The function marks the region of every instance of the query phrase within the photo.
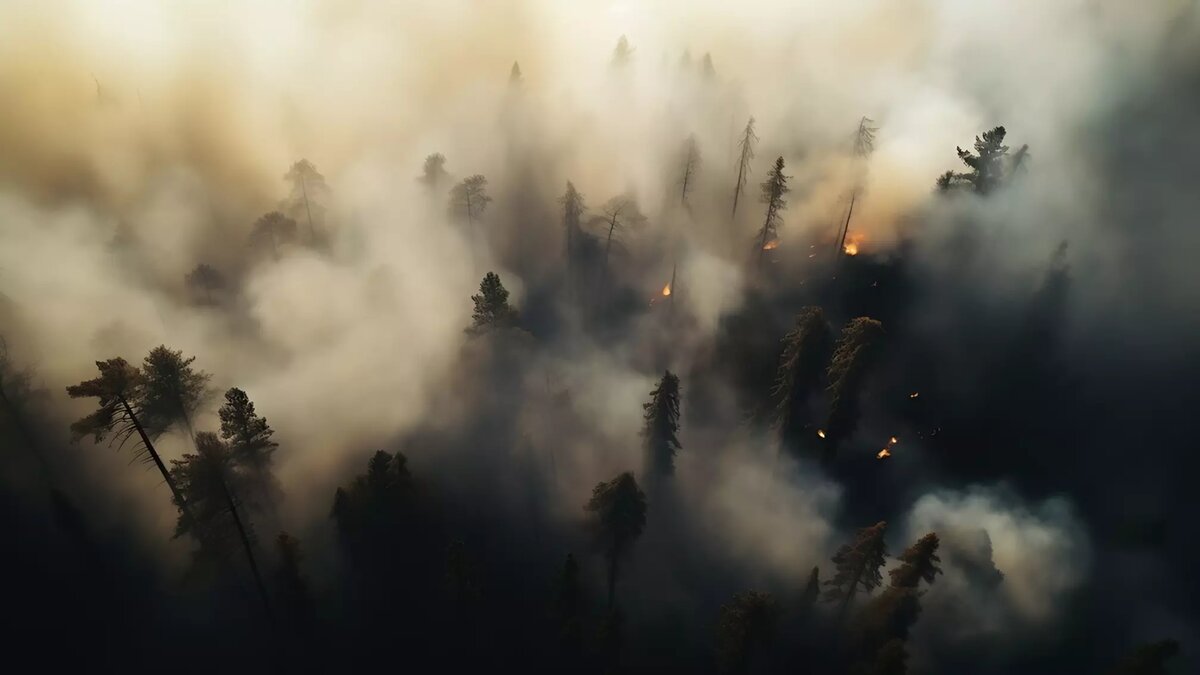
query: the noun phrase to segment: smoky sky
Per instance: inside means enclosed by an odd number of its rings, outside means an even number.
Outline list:
[[[931,529],[942,535],[944,568],[910,643],[913,667],[930,672],[1095,672],[1138,642],[1173,637],[1195,654],[1200,595],[1189,575],[1200,557],[1186,525],[1194,491],[1200,289],[1192,260],[1199,249],[1200,10],[1194,2],[859,0],[838,3],[617,1],[151,3],[58,1],[9,3],[0,9],[0,316],[10,367],[31,373],[30,413],[54,474],[97,522],[111,564],[144,571],[169,589],[187,564],[188,542],[170,538],[176,516],[160,480],[105,444],[68,443],[67,424],[90,410],[63,388],[93,375],[93,361],[120,355],[134,363],[158,343],[194,356],[217,390],[244,388],[278,433],[277,473],[286,491],[282,522],[309,543],[311,575],[333,596],[341,568],[328,515],[333,490],[361,472],[374,449],[402,450],[466,534],[503,569],[521,562],[549,571],[564,549],[586,556],[581,507],[596,482],[642,467],[642,404],[665,368],[683,378],[682,447],[671,489],[651,496],[651,524],[628,566],[630,624],[651,633],[677,622],[675,645],[701,650],[720,604],[736,591],[759,587],[789,598],[856,528],[888,519],[892,554]],[[887,347],[865,392],[861,425],[835,468],[787,455],[751,414],[795,312],[822,303],[835,328],[864,313],[884,321]],[[635,198],[647,222],[618,233],[604,317],[589,315],[563,264],[562,195],[569,180],[585,198],[584,230],[602,247],[604,205],[615,196]],[[322,245],[288,244],[273,257],[248,242],[252,223],[290,197],[284,174],[301,157],[313,161],[330,187],[317,218]],[[934,195],[934,178],[961,165],[953,151],[998,124],[1031,155],[1025,173],[989,197]],[[496,342],[468,337],[472,295],[485,271],[498,272],[521,316],[521,333]],[[776,156],[785,159],[792,190],[766,274],[748,256],[763,215],[758,186]],[[5,501],[22,506],[31,542],[50,524],[35,488],[36,470],[6,436]],[[447,212],[448,182],[482,173],[493,199],[478,222],[465,227]],[[752,116],[759,141],[738,216],[730,217],[740,133]],[[828,255],[854,186],[859,186],[851,229],[861,253],[834,266]],[[184,274],[205,262],[227,279],[216,303],[199,303]],[[446,155],[447,186],[431,193],[418,179],[426,155]],[[694,186],[681,198],[681,152],[692,135],[700,152]],[[866,161],[850,152],[862,117],[878,127],[874,151]],[[665,657],[647,641],[629,648],[647,665]],[[611,62],[620,35],[634,48],[626,65]],[[163,454],[180,457],[189,440],[167,435]],[[216,428],[215,398],[195,424]],[[874,457],[892,435],[899,439],[887,462]]]

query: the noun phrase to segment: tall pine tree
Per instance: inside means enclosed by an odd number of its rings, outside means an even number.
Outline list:
[[[647,473],[654,482],[674,474],[674,459],[677,452],[682,447],[677,437],[679,426],[680,402],[680,385],[679,378],[667,370],[658,383],[655,389],[650,392],[650,401],[644,404],[644,425],[642,433],[644,444]]]

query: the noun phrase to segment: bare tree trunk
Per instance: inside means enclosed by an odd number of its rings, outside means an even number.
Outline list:
[[[839,616],[844,616],[845,613],[857,590],[861,576],[865,568],[865,564],[858,569],[858,570],[844,597],[839,610]]]
[[[614,606],[615,600],[615,585],[618,567],[618,559],[616,553],[612,552],[609,557],[608,592],[608,610],[611,612]]]
[[[125,397],[120,395],[119,400],[144,445],[156,466],[160,471],[178,506],[187,521],[197,526],[200,524],[194,518],[186,501],[155,448]]]
[[[313,244],[316,244],[315,229],[313,223],[309,201],[307,194],[305,178],[301,172],[300,180],[301,179],[302,192],[305,204],[308,223],[310,226],[310,238]]]
[[[837,249],[835,253],[835,260],[840,260],[845,248],[845,241],[848,234],[848,229],[857,195],[858,190],[856,188],[853,192],[845,222],[842,228]]]
[[[249,538],[238,513],[237,506],[227,485],[223,475],[219,479],[225,501],[233,519],[240,538],[262,602],[269,620],[273,622],[274,618],[267,591],[258,567]]]
[[[769,204],[767,216],[762,229],[758,249],[758,265],[761,266],[764,255],[765,248],[767,244],[767,237],[769,230],[769,226],[773,218],[774,212],[774,206]]]

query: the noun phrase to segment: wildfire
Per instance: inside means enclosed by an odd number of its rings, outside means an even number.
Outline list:
[[[770,241],[763,245],[763,250],[772,250],[778,248],[781,242],[778,238]]]
[[[817,432],[818,437],[822,438],[822,439],[826,438],[826,434],[824,430],[819,429]]]
[[[885,459],[893,455],[889,450],[899,441],[895,436],[889,438],[887,445],[876,454],[877,459]]]
[[[854,256],[858,254],[860,245],[865,241],[866,237],[863,233],[855,233],[848,236],[845,244],[844,245],[844,253],[849,256]]]
[[[670,283],[664,285],[663,290],[662,288],[661,295],[664,297],[670,296],[672,292]]]

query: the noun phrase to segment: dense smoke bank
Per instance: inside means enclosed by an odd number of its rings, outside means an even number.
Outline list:
[[[156,669],[200,651],[184,668],[360,670],[383,644],[411,668],[633,671],[836,672],[1186,672],[1200,646],[1191,573],[1200,556],[1177,515],[1196,507],[1189,422],[1200,401],[1196,275],[1200,85],[1200,10],[1193,2],[866,0],[824,4],[618,1],[160,3],[52,1],[0,8],[0,482],[14,618],[23,637],[54,632],[87,647],[71,654],[35,654],[43,663]]]

